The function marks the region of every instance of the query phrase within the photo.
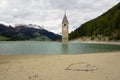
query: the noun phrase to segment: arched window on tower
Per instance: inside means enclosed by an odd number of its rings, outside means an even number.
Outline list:
[[[66,24],[63,25],[66,26]]]

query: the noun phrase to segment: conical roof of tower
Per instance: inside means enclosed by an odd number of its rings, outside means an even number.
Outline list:
[[[62,23],[69,23],[67,17],[65,13]]]

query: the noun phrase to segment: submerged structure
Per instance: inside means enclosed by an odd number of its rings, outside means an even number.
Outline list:
[[[62,44],[68,44],[69,40],[69,34],[68,36],[69,30],[69,23],[66,15],[65,13],[62,23]]]

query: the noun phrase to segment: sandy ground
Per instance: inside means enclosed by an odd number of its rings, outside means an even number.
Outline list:
[[[85,54],[67,55],[0,55],[0,80],[120,80],[120,52],[108,52],[110,53],[105,53],[89,54]]]

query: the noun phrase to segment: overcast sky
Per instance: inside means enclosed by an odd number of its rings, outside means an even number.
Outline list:
[[[44,25],[46,29],[56,33],[61,33],[61,23],[65,12],[63,11],[66,10],[67,15],[70,25],[70,31],[75,29],[85,22],[90,20],[102,14],[115,5],[119,2],[120,2],[120,0],[0,0],[0,22],[3,22],[14,25],[15,24],[33,24]]]

